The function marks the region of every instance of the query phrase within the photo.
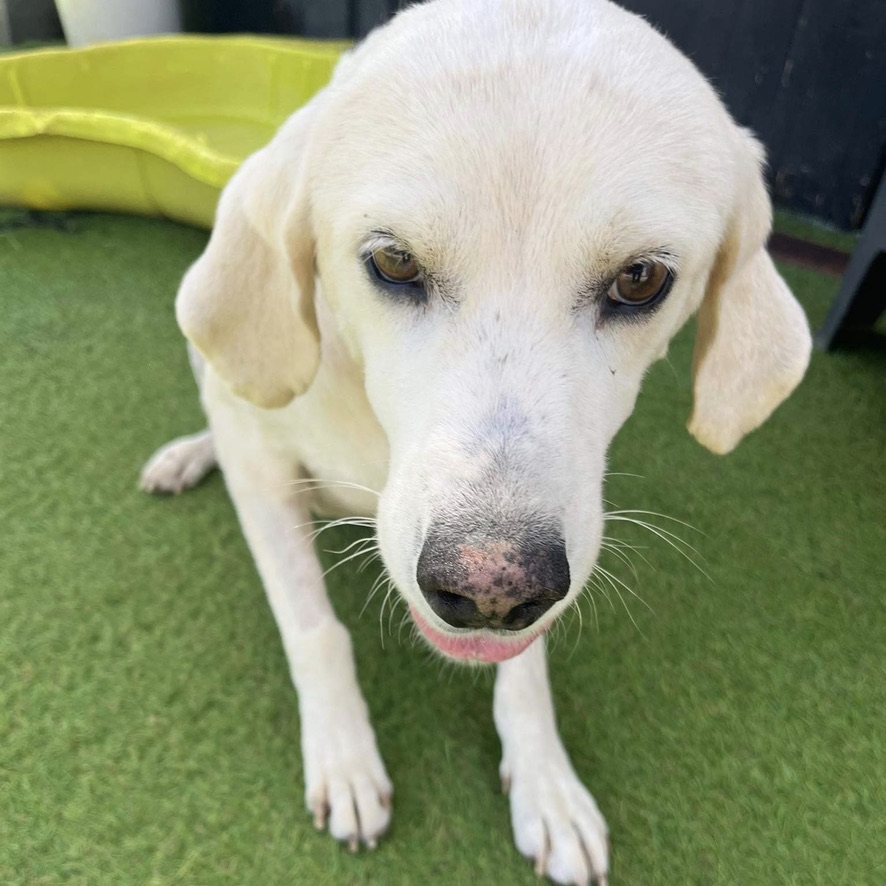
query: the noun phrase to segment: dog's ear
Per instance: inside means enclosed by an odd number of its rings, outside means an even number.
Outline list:
[[[307,146],[315,107],[312,102],[288,120],[266,147],[246,159],[221,194],[212,235],[203,254],[187,272],[176,299],[176,315],[181,330],[234,392],[262,407],[283,407],[310,385],[319,363],[319,338],[314,308],[314,248],[307,197]]]
[[[771,227],[771,206],[762,175],[763,151],[757,142],[742,130],[738,162],[739,178],[733,215],[712,270],[698,316],[697,335],[693,362],[694,408],[687,428],[700,443],[719,455],[731,451],[742,437],[760,425],[799,383],[807,367],[811,350],[811,336],[805,314],[774,266],[765,246]]]

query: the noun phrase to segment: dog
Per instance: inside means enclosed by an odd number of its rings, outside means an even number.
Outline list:
[[[501,779],[509,790],[514,841],[541,873],[561,883],[606,882],[609,861],[606,823],[558,737],[546,666],[544,634],[576,601],[596,566],[603,525],[602,490],[608,444],[631,413],[644,374],[691,315],[698,311],[690,432],[708,449],[724,454],[764,421],[802,379],[812,347],[806,318],[765,251],[771,220],[760,144],[735,123],[696,68],[647,22],[604,0],[431,0],[403,11],[342,58],[329,85],[289,119],[268,145],[247,159],[224,190],[209,245],[184,278],[176,300],[177,321],[188,340],[209,429],[165,446],[146,464],[141,485],[154,492],[181,491],[219,464],[279,627],[299,701],[307,806],[317,824],[351,847],[374,846],[390,822],[392,789],[356,678],[349,636],[330,606],[311,536],[312,511],[373,519],[382,562],[423,638],[449,660],[497,663],[493,717],[502,744]]]

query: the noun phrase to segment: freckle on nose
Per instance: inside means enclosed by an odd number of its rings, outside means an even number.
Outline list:
[[[423,593],[436,614],[455,627],[487,627],[511,630],[521,630],[534,622],[556,602],[566,596],[569,586],[568,564],[562,543],[539,542],[533,539],[512,540],[476,538],[449,546],[433,537],[425,543],[417,569],[417,577]]]

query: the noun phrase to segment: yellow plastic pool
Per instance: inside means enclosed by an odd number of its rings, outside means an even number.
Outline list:
[[[219,192],[242,160],[269,140],[280,123],[327,83],[345,44],[280,38],[179,36],[135,40],[73,49],[45,49],[0,56],[0,204],[48,210],[81,209],[109,210],[162,216],[207,227],[211,226]]]

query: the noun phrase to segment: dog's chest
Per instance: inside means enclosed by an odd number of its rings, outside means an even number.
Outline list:
[[[386,482],[389,456],[387,439],[367,399],[362,373],[327,329],[321,364],[309,390],[287,407],[273,416],[267,414],[264,432],[275,449],[288,451],[303,476],[314,480],[313,509],[324,515],[374,515],[378,496]]]
[[[242,460],[265,473],[269,470],[276,472],[281,483],[294,483],[303,492],[310,490],[311,508],[322,515],[349,516],[375,515],[378,495],[386,484],[389,454],[387,438],[367,398],[362,370],[351,358],[340,338],[327,308],[321,304],[318,309],[321,330],[322,356],[316,375],[306,392],[281,409],[262,409],[238,397],[208,368],[203,382],[202,398],[215,433],[227,435],[228,448],[237,448]]]

